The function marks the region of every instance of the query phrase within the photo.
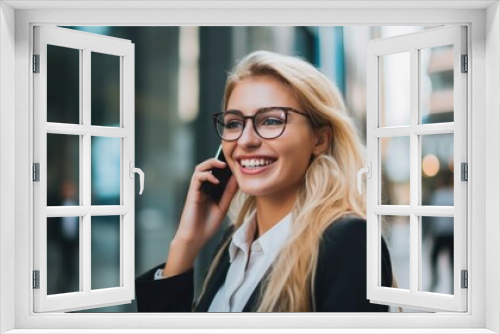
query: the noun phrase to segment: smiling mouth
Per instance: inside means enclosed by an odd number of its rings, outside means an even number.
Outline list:
[[[262,168],[271,164],[275,162],[277,160],[275,159],[242,159],[241,161],[240,159],[240,164],[243,168],[250,169],[257,169]]]

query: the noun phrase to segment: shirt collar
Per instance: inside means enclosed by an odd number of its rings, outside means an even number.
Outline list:
[[[285,243],[288,239],[291,223],[291,217],[292,216],[291,212],[275,225],[263,235],[254,241],[259,242],[266,257],[272,261],[273,261],[276,256],[282,248]]]
[[[229,248],[230,262],[232,262],[237,253],[238,249],[242,250],[247,254],[249,253],[249,249],[255,234],[256,228],[255,220],[255,216],[256,212],[254,210],[250,215],[244,222],[241,227],[237,229],[233,235],[231,243]]]
[[[259,243],[263,251],[267,258],[272,259],[276,256],[288,238],[288,236],[291,224],[291,212],[269,230],[263,235],[254,241],[254,238],[256,230],[256,211],[254,210],[249,216],[238,230],[234,234],[229,249],[230,262],[232,262],[237,254],[238,250],[242,250],[247,256],[248,254],[252,243]]]

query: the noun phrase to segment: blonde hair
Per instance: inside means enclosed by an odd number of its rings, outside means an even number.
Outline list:
[[[257,76],[269,76],[277,80],[287,87],[303,111],[311,115],[313,131],[328,126],[332,129],[331,141],[326,151],[312,159],[305,175],[292,211],[292,221],[290,235],[274,263],[270,273],[262,285],[263,289],[257,312],[307,312],[314,311],[315,300],[314,283],[321,238],[326,229],[338,219],[347,215],[365,217],[366,207],[365,198],[357,193],[355,182],[357,172],[364,164],[364,148],[360,142],[357,132],[347,112],[341,96],[336,87],[312,65],[298,58],[265,51],[259,51],[250,54],[240,61],[229,75],[226,84],[223,104],[225,108],[232,92],[238,83],[247,78]],[[231,204],[230,215],[233,219],[235,230],[242,225],[245,219],[255,208],[255,197],[238,192]],[[231,237],[215,256],[208,274],[205,285],[212,275]]]

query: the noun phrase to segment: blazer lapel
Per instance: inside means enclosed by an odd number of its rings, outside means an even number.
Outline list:
[[[229,258],[227,250],[226,250],[215,270],[212,277],[208,283],[205,293],[201,297],[200,301],[193,311],[197,312],[207,312],[217,292],[224,282],[230,265]]]
[[[205,292],[196,306],[193,311],[196,312],[207,312],[216,294],[224,282],[230,265],[228,247],[227,247],[219,263],[216,268],[214,273],[208,284]],[[262,282],[266,280],[272,269],[272,265],[264,275],[254,290],[242,311],[243,312],[256,312],[262,292]]]
[[[273,266],[271,266],[266,272],[256,287],[253,292],[242,311],[243,312],[256,312],[260,300],[263,292],[262,289],[262,282],[267,280],[267,279],[271,272]]]
[[[254,312],[256,311],[258,306],[257,304],[261,296],[261,288],[262,280],[261,280],[253,292],[242,311],[243,312]]]

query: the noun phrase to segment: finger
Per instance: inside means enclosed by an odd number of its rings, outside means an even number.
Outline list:
[[[236,178],[233,174],[229,180],[227,184],[223,195],[219,203],[220,208],[224,210],[225,211],[227,211],[232,200],[238,189],[239,188],[237,183]]]
[[[195,167],[195,172],[199,172],[206,171],[215,167],[216,168],[224,168],[226,165],[226,163],[215,158],[211,158],[199,164]]]
[[[210,170],[208,171],[207,171],[195,173],[195,179],[200,183],[205,182],[209,182],[217,184],[221,182],[214,176]]]

